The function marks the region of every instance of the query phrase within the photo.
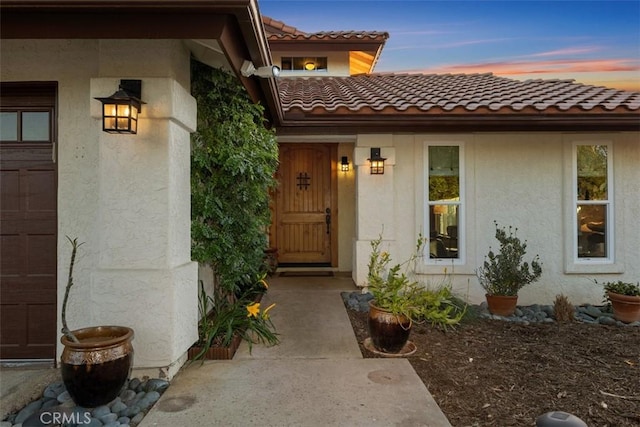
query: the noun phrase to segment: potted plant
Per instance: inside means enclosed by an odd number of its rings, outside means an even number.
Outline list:
[[[248,341],[250,353],[253,344],[258,343],[269,345],[274,345],[279,342],[278,337],[268,312],[276,305],[272,304],[262,311],[260,307],[260,299],[268,285],[263,276],[257,281],[256,286],[248,288],[239,296],[229,294],[218,288],[214,293],[213,297],[207,294],[201,280],[199,295],[199,310],[200,320],[198,326],[198,341],[188,350],[188,357],[193,360],[218,359],[232,359],[242,340]],[[256,289],[257,285],[261,289]]]
[[[465,312],[465,307],[455,302],[450,284],[446,279],[445,269],[445,281],[432,288],[410,279],[406,273],[423,249],[425,240],[422,236],[418,236],[416,251],[407,261],[389,268],[391,258],[388,252],[381,252],[382,235],[381,235],[370,243],[372,249],[368,266],[368,289],[373,298],[369,303],[368,325],[372,343],[375,349],[383,353],[399,353],[407,343],[413,322],[427,321],[443,328],[459,323]],[[406,271],[400,271],[404,266],[408,267]]]
[[[481,285],[486,292],[486,297],[489,310],[492,314],[507,316],[511,315],[515,312],[519,290],[526,285],[538,280],[542,272],[542,265],[539,261],[539,256],[535,255],[530,264],[522,260],[526,253],[527,243],[520,240],[517,236],[517,229],[511,226],[502,228],[494,221],[496,229],[495,236],[500,245],[499,252],[495,252],[490,248],[481,268],[476,269],[476,274]]]
[[[61,358],[61,375],[66,388],[72,398],[77,405],[87,408],[97,407],[108,403],[115,399],[130,375],[133,362],[134,351],[131,342],[135,333],[131,328],[123,326],[97,326],[74,330],[68,328],[66,320],[66,311],[70,289],[73,285],[73,269],[78,248],[83,244],[67,237],[72,246],[72,251],[67,285],[65,291],[62,310],[62,333],[61,342],[65,346]]]
[[[628,282],[619,281],[615,282],[606,282],[604,285],[605,295],[605,302],[610,302],[613,312],[614,318],[625,323],[632,323],[640,320],[640,283],[635,284]]]

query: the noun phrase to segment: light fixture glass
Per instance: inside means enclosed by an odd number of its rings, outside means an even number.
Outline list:
[[[144,102],[140,100],[141,90],[141,80],[121,80],[119,90],[109,97],[103,98],[94,98],[102,102],[103,106],[102,112],[103,120],[103,131],[109,133],[121,133],[136,134],[138,125],[138,116],[141,111],[141,107]]]
[[[304,64],[305,70],[310,71],[312,71],[316,69],[316,65],[315,62],[309,61]]]
[[[349,170],[349,164],[348,157],[346,156],[342,156],[341,159],[341,171],[344,172],[348,172]]]
[[[381,157],[381,149],[372,147],[370,157],[368,160],[370,161],[370,174],[384,174],[384,162],[386,159]]]

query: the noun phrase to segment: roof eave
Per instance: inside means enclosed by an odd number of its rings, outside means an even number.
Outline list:
[[[283,40],[273,37],[269,37],[269,43],[273,51],[289,51],[293,52],[304,51],[332,51],[336,52],[349,51],[379,51],[384,46],[385,40],[348,38],[340,39],[331,38],[313,39],[309,39],[299,38],[291,40]]]
[[[640,114],[623,114],[575,115],[567,116],[541,115],[536,116],[508,115],[490,116],[492,115],[474,116],[447,115],[412,117],[403,116],[383,117],[378,115],[336,118],[320,117],[306,118],[285,116],[277,134],[323,134],[328,132],[355,133],[444,132],[458,133],[463,132],[546,132],[553,131],[574,132],[583,131],[614,132],[640,132]]]
[[[276,85],[273,80],[242,76],[240,69],[244,60],[251,60],[256,67],[271,65],[271,54],[256,0],[130,0],[126,1],[86,0],[3,0],[0,4],[0,38],[5,39],[205,39],[217,39],[233,71],[247,89],[252,99],[265,105],[267,118],[277,125],[282,117],[281,105]]]

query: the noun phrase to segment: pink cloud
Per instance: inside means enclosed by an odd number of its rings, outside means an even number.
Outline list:
[[[479,73],[492,72],[499,75],[542,74],[572,73],[585,72],[605,72],[640,71],[640,62],[636,59],[610,59],[594,60],[588,59],[576,60],[571,59],[567,60],[529,61],[514,61],[492,62],[468,64],[448,65],[420,70],[421,73]]]
[[[602,50],[602,48],[597,46],[591,46],[587,47],[583,47],[569,48],[560,49],[528,55],[528,57],[543,57],[552,56],[573,55],[589,53],[597,52]]]

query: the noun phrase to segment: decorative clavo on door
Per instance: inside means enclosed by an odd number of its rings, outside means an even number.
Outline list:
[[[297,177],[296,180],[298,181],[296,185],[300,189],[302,189],[307,190],[310,185],[309,181],[311,177],[305,172],[304,173],[300,172]]]
[[[330,234],[331,216],[331,210],[330,208],[326,208],[325,213],[326,213],[325,220],[327,228],[326,234]]]

